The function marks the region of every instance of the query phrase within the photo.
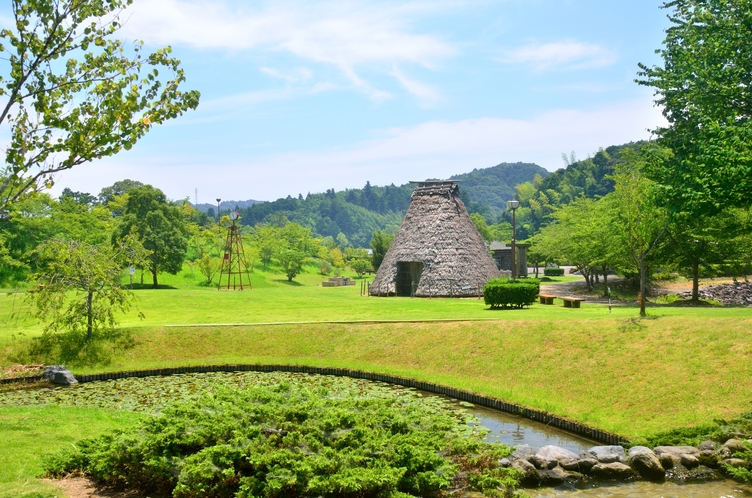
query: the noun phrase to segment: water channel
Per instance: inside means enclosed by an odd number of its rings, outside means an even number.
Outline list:
[[[674,482],[654,483],[643,481],[608,485],[601,483],[576,486],[572,485],[564,485],[557,488],[547,488],[529,489],[525,492],[533,498],[642,498],[646,497],[677,498],[735,498],[752,497],[752,486],[741,484],[728,479],[718,481],[695,483],[678,483]],[[548,445],[555,445],[572,451],[579,454],[590,447],[601,444],[573,434],[521,417],[480,407],[475,407],[468,409],[480,420],[480,424],[491,430],[488,439],[512,446],[523,444],[527,444],[536,449]]]

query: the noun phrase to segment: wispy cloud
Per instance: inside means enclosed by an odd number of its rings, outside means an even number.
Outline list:
[[[434,88],[430,86],[409,78],[395,65],[389,74],[396,78],[408,92],[414,95],[425,103],[432,103],[440,99],[439,93]]]
[[[507,51],[502,55],[501,61],[506,63],[532,65],[535,69],[540,71],[550,69],[576,69],[607,66],[616,62],[617,57],[614,52],[598,45],[581,43],[570,41],[564,41],[542,44],[530,44]]]
[[[289,83],[294,83],[307,80],[311,78],[312,74],[310,70],[303,68],[301,68],[289,71],[284,71],[268,67],[261,67],[259,70],[263,73],[276,78],[281,79]]]
[[[434,177],[444,177],[505,162],[534,162],[551,170],[561,167],[561,152],[574,150],[582,159],[604,146],[649,138],[648,130],[664,123],[661,113],[648,98],[589,111],[563,109],[547,112],[530,119],[479,118],[456,121],[431,121],[416,126],[383,130],[372,139],[344,147],[315,151],[311,150],[250,157],[241,162],[207,154],[192,155],[159,154],[143,149],[136,155],[125,155],[106,160],[106,168],[100,163],[84,165],[65,174],[62,179],[77,186],[77,190],[95,192],[121,178],[133,178],[159,186],[173,199],[191,195],[197,184],[207,192],[221,192],[229,198],[271,200],[291,194],[323,191],[329,188],[344,189],[363,185],[368,180],[377,185],[405,183],[410,180]],[[59,189],[67,185],[61,181]]]
[[[232,5],[224,1],[207,2],[196,0],[137,0],[128,12],[130,16],[123,30],[126,35],[160,45],[184,45],[200,49],[225,50],[233,52],[253,50],[284,51],[306,60],[331,65],[339,69],[352,86],[378,100],[390,97],[387,92],[375,88],[358,74],[359,66],[382,67],[385,73],[396,63],[409,63],[432,68],[438,61],[456,54],[456,49],[445,41],[413,30],[414,19],[426,10],[435,9],[430,3],[400,4],[363,1],[337,1],[307,2],[284,0],[261,2],[259,7],[250,8],[244,3]]]

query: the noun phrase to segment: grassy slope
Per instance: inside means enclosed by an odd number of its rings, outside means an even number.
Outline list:
[[[145,368],[174,365],[234,363],[289,363],[338,366],[403,375],[460,387],[546,410],[633,438],[672,428],[697,424],[721,417],[728,418],[752,409],[752,311],[740,308],[718,309],[650,308],[651,319],[636,320],[637,310],[630,307],[608,308],[589,304],[578,310],[536,305],[521,311],[488,311],[479,299],[423,299],[359,297],[359,287],[327,288],[316,286],[324,277],[310,273],[299,276],[297,284],[289,284],[280,272],[256,272],[251,292],[217,292],[214,288],[202,287],[188,274],[160,279],[175,289],[137,290],[139,308],[147,317],[141,322],[133,311],[121,321],[133,334],[136,346],[117,355],[109,365],[74,369],[81,372]],[[12,426],[56,410],[64,425],[17,442],[12,457],[39,453],[42,440],[54,448],[101,428],[95,420],[112,416],[97,410],[1,408],[2,434],[15,434]],[[25,318],[9,319],[12,309],[23,305],[18,296],[1,295],[0,308],[0,367],[11,363],[10,352],[40,333],[40,326]],[[164,327],[168,324],[185,324],[360,320],[414,320],[438,318],[492,320],[421,323],[288,324],[229,327]],[[7,468],[0,477],[15,487],[34,475],[36,466],[20,471]]]

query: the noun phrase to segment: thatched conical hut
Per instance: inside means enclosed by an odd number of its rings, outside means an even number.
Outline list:
[[[388,295],[430,297],[455,297],[480,295],[488,280],[499,276],[499,272],[481,236],[473,224],[463,203],[460,199],[458,182],[449,180],[427,180],[418,184],[413,193],[411,202],[404,219],[370,287],[370,295]]]

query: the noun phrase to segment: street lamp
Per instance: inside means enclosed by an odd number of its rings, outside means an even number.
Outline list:
[[[519,206],[520,202],[516,200],[508,200],[507,203],[507,207],[512,211],[513,219],[513,227],[512,250],[512,278],[513,280],[517,278],[516,257],[516,215],[515,217],[516,210]]]
[[[217,212],[217,222],[219,225],[220,219],[220,206],[221,198],[216,198],[217,204],[218,205]]]

